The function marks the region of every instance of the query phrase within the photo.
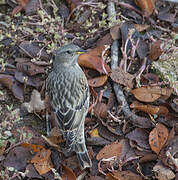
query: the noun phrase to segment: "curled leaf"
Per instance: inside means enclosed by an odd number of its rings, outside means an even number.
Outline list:
[[[88,80],[88,85],[92,87],[98,87],[103,86],[106,82],[108,78],[108,76],[106,75],[102,75],[104,76],[101,76],[94,78]]]

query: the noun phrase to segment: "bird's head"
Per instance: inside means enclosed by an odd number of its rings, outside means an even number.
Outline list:
[[[55,62],[53,63],[58,64],[63,64],[70,65],[76,63],[77,63],[78,57],[81,54],[86,52],[86,51],[82,49],[78,46],[73,44],[67,44],[69,45],[65,45],[60,48],[56,51]]]

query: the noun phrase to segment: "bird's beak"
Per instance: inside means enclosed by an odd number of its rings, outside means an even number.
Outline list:
[[[82,50],[77,51],[76,54],[80,55],[86,53],[88,51],[86,50],[80,49]]]

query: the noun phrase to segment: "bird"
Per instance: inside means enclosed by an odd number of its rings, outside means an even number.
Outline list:
[[[65,141],[65,152],[69,153],[72,152],[76,152],[76,153],[81,169],[90,168],[92,165],[90,157],[89,157],[85,142],[84,128],[85,118],[87,114],[89,106],[89,89],[86,76],[85,75],[78,63],[78,58],[80,54],[86,52],[82,48],[72,43],[61,47],[56,51],[56,55],[53,63],[53,67],[47,78],[46,83],[47,92],[49,97],[50,104],[55,115],[55,119],[58,125],[59,129],[63,136]]]

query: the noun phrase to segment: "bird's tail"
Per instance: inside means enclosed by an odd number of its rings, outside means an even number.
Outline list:
[[[77,155],[78,160],[81,168],[82,169],[88,168],[92,166],[92,164],[89,156],[88,153],[85,142],[84,132],[81,132],[84,130],[81,130],[80,134],[79,132],[77,133],[73,131],[68,132],[67,136],[66,137],[66,149],[65,154],[69,153],[70,155],[70,152],[75,151]]]
[[[90,158],[88,154],[88,152],[86,148],[86,145],[84,144],[78,144],[75,146],[80,146],[82,147],[79,147],[81,149],[84,151],[80,151],[76,150],[77,157],[80,165],[81,169],[90,168],[92,165]],[[78,147],[77,147],[77,150],[78,148]]]

